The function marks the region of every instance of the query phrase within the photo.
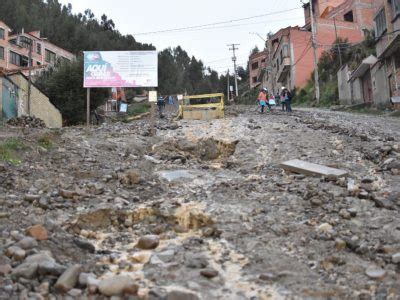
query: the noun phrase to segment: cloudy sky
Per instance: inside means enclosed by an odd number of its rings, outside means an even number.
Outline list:
[[[303,25],[304,23],[300,0],[252,0],[248,1],[214,0],[191,1],[177,0],[146,0],[142,1],[134,0],[60,0],[62,4],[72,3],[74,13],[82,12],[89,7],[98,19],[104,13],[115,22],[117,29],[124,34],[132,34],[138,42],[152,43],[159,50],[169,47],[182,46],[190,55],[194,55],[208,66],[220,72],[226,72],[227,68],[232,68],[231,54],[228,48],[227,44],[235,43],[240,44],[237,56],[239,65],[246,65],[248,54],[255,45],[262,49],[264,42],[257,34],[265,37],[267,33],[291,25]],[[196,26],[207,24],[216,24],[202,27],[169,32],[156,33],[152,32]],[[231,20],[243,19],[237,22]]]

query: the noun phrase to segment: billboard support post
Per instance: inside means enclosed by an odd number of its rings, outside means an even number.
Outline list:
[[[90,124],[90,88],[87,88],[87,107],[86,124],[87,128],[89,128]]]

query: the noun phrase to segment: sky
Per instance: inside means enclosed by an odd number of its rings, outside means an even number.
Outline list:
[[[169,47],[173,48],[179,45],[190,55],[202,60],[204,64],[221,73],[225,73],[229,68],[233,70],[232,53],[227,45],[232,43],[240,44],[236,53],[238,65],[245,67],[251,50],[257,45],[259,49],[263,49],[265,44],[264,40],[268,32],[274,32],[287,26],[304,25],[304,18],[300,0],[253,0],[247,1],[233,0],[207,0],[195,1],[171,0],[59,0],[62,4],[72,3],[73,13],[78,13],[90,8],[98,19],[104,12],[116,25],[116,29],[123,34],[132,34],[138,42],[153,44],[160,51]],[[150,34],[150,32],[203,25],[211,23],[215,25],[169,32]],[[243,19],[237,22],[231,20]]]

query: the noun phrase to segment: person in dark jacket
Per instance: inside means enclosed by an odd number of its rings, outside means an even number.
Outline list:
[[[289,90],[285,88],[283,93],[284,97],[285,104],[286,108],[286,112],[290,113],[292,112],[291,103],[292,99],[292,95],[290,91]]]

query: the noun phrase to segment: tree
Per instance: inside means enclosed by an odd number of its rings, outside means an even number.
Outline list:
[[[83,88],[83,57],[79,56],[77,60],[71,63],[63,62],[55,68],[50,69],[41,75],[36,82],[36,85],[48,95],[52,102],[60,111],[63,116],[66,125],[75,125],[84,122],[86,114],[86,89]],[[91,110],[93,110],[105,102],[108,95],[108,89],[91,89]]]
[[[260,52],[259,48],[257,47],[259,46],[255,46],[252,50],[251,49],[250,56],[254,55]]]

